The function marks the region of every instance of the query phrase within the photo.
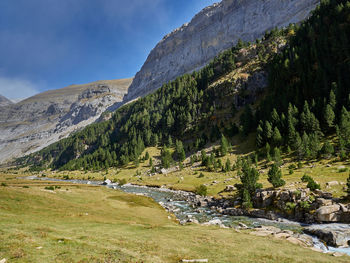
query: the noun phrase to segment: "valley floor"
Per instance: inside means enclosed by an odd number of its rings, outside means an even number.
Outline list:
[[[0,174],[0,260],[6,258],[8,262],[178,262],[182,259],[206,258],[211,262],[348,262],[348,257],[337,258],[295,245],[288,242],[270,238],[249,235],[248,231],[239,233],[232,229],[222,229],[213,226],[209,227],[194,225],[179,226],[159,205],[149,198],[142,196],[132,195],[101,187],[63,183],[32,181],[17,179],[20,174]],[[44,189],[53,186],[54,190]]]

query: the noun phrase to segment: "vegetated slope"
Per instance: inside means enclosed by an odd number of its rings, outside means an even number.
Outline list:
[[[159,88],[165,83],[174,79],[179,76],[199,69],[207,64],[216,56],[221,52],[235,45],[239,39],[246,41],[252,41],[263,36],[266,31],[276,27],[281,27],[300,22],[309,16],[310,11],[314,9],[320,0],[286,0],[282,1],[278,0],[263,1],[251,0],[224,0],[204,9],[193,17],[191,21],[167,35],[162,39],[150,53],[141,70],[137,73],[128,93],[125,98],[126,101],[132,100],[138,97],[143,96]]]
[[[5,97],[1,95],[0,96],[0,107],[8,106],[12,104],[14,103]]]
[[[107,108],[116,102],[121,101],[132,79],[123,79],[121,80],[113,80],[99,81],[87,84],[79,85],[73,85],[60,89],[47,91],[36,95],[17,103],[1,108],[0,115],[0,162],[6,161],[14,157],[20,157],[26,154],[37,151],[54,142],[68,135],[74,130],[82,128],[96,120]]]
[[[334,133],[333,125],[339,123],[339,134],[347,134],[350,120],[347,113],[349,88],[349,18],[350,6],[349,1],[323,1],[320,7],[315,10],[311,18],[300,26],[293,25],[284,30],[274,30],[266,34],[263,40],[246,47],[240,42],[237,46],[223,53],[200,71],[185,75],[165,85],[154,93],[133,103],[118,109],[110,121],[91,126],[69,138],[52,145],[38,153],[21,160],[24,163],[45,166],[50,164],[52,168],[73,169],[99,169],[111,166],[120,166],[132,161],[136,161],[145,146],[169,143],[175,139],[185,141],[185,150],[189,153],[200,149],[208,142],[218,140],[223,132],[228,138],[239,132],[243,135],[253,132],[258,124],[257,143],[259,147],[265,146],[266,141],[276,147],[285,146],[286,151],[290,148],[300,151],[305,150],[299,157],[304,158],[311,158],[320,154],[320,141],[322,134]],[[317,120],[315,113],[320,108],[324,109],[328,103],[337,114],[344,106],[342,118],[333,118],[327,127]],[[239,119],[236,113],[238,108],[255,101],[265,83],[268,87],[269,95],[263,101],[255,114],[251,107],[247,106]],[[340,151],[345,152],[350,136],[346,137],[342,135]],[[284,46],[283,42],[285,38],[289,41],[283,52],[271,59],[268,58]],[[336,101],[328,102],[333,87]],[[283,115],[278,113],[273,107],[283,112],[286,108],[290,109]],[[298,139],[298,134],[305,131],[306,135]],[[265,82],[264,75],[269,72],[269,80]],[[293,143],[288,139],[294,135]],[[289,103],[296,105],[288,107]]]

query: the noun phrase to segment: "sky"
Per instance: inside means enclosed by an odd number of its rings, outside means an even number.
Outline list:
[[[127,78],[135,75],[140,69],[153,47],[169,32],[187,22],[203,8],[220,0],[70,0],[0,0],[0,94],[12,100],[19,100],[47,90],[61,88],[73,84],[82,84],[98,80]]]

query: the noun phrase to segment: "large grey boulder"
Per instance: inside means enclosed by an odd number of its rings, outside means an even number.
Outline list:
[[[332,246],[338,247],[339,246],[343,246],[347,247],[349,245],[348,242],[350,239],[350,229],[349,225],[345,224],[327,224],[321,225],[315,224],[304,228],[304,232],[318,237],[327,243],[327,245]]]
[[[191,21],[170,33],[163,38],[150,53],[146,61],[139,72],[137,73],[128,93],[125,98],[125,101],[129,101],[141,96],[143,96],[159,88],[163,84],[185,73],[189,73],[202,67],[222,51],[231,47],[237,43],[238,39],[246,41],[252,41],[263,36],[266,31],[276,27],[281,27],[304,20],[320,1],[318,0],[271,0],[267,1],[251,0],[224,0],[206,8],[193,17]]]
[[[340,206],[338,204],[334,204],[334,205],[323,206],[319,208],[316,210],[317,220],[323,222],[336,222],[340,220],[340,213],[337,212],[340,210]]]

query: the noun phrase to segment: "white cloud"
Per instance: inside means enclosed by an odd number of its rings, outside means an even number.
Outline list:
[[[8,98],[9,99],[16,101],[27,98],[36,94],[40,92],[38,86],[32,82],[28,80],[19,78],[10,78],[2,76],[0,76],[0,94]]]

